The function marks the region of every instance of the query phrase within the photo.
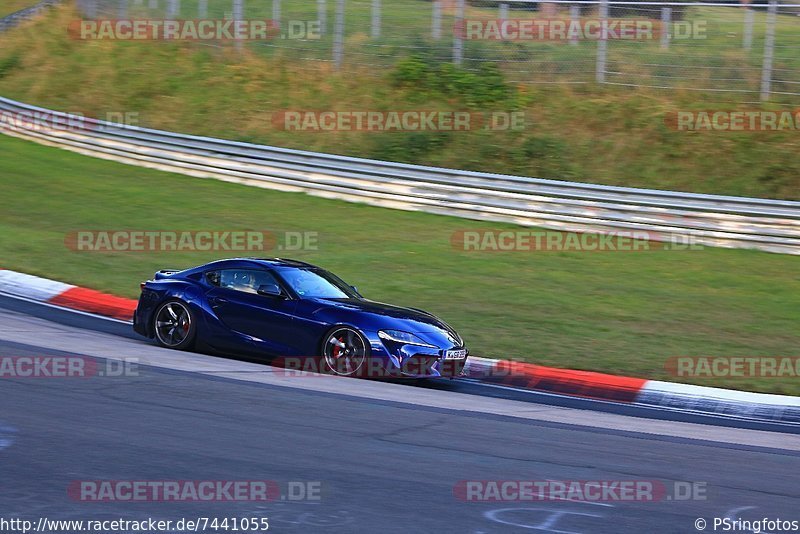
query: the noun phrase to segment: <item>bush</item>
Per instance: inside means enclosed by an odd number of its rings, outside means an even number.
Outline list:
[[[467,70],[447,62],[439,61],[423,55],[415,55],[400,60],[395,66],[391,74],[391,82],[396,87],[414,88],[418,91],[426,93],[432,97],[442,97],[451,100],[455,98],[469,107],[478,107],[501,102],[506,103],[514,94],[514,88],[507,83],[498,67],[492,64],[479,64],[476,70]]]

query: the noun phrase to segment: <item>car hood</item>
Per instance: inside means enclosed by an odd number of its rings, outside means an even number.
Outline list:
[[[319,298],[313,300],[318,304],[329,310],[352,314],[353,318],[362,327],[374,330],[385,329],[397,329],[417,334],[422,333],[432,333],[441,334],[454,333],[453,329],[433,315],[420,310],[391,305],[364,299],[327,299]],[[364,320],[368,324],[363,324]]]

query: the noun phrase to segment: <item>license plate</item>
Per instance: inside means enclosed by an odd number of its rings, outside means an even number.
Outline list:
[[[461,349],[459,350],[450,350],[446,351],[445,355],[445,359],[447,360],[460,359],[464,359],[467,355],[467,349]]]

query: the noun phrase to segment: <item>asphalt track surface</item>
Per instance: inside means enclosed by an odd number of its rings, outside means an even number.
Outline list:
[[[139,363],[124,376],[97,376],[86,378],[0,378],[0,518],[173,520],[202,517],[268,517],[271,532],[448,532],[471,533],[516,532],[696,532],[695,520],[703,517],[712,533],[714,518],[800,520],[800,435],[660,420],[508,398],[487,397],[442,386],[424,387],[330,377],[288,377],[267,365],[205,355],[163,350],[126,332],[129,326],[80,316],[67,319],[53,308],[20,309],[0,299],[0,356],[86,356],[104,367],[107,361],[136,358]],[[657,501],[469,502],[456,496],[460,481],[502,481],[506,480],[601,481],[648,481],[675,497],[675,483],[697,483],[705,492],[687,500],[657,496]],[[275,480],[283,496],[271,502],[83,502],[66,493],[72,483],[83,480]],[[319,485],[321,498],[294,501],[288,496],[289,483]]]

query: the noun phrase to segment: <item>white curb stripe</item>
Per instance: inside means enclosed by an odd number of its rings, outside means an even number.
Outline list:
[[[760,405],[775,405],[800,408],[800,397],[784,395],[758,393],[685,384],[650,380],[642,388],[640,395],[651,394],[660,394],[676,398],[684,398],[688,399],[701,397],[709,401],[716,401],[738,403],[750,403]]]
[[[796,424],[800,423],[800,397],[749,392],[658,381],[648,381],[637,396],[635,404],[677,409],[774,422]]]
[[[35,276],[8,270],[0,270],[0,290],[7,293],[20,296],[39,301],[48,301],[70,289],[76,286]]]

